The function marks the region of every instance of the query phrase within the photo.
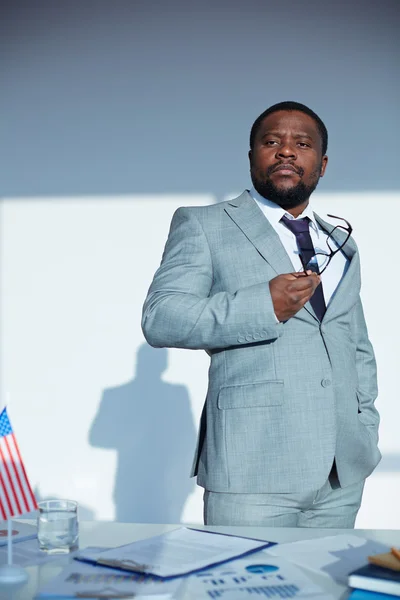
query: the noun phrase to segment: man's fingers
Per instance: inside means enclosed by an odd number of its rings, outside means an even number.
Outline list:
[[[294,271],[293,273],[289,273],[287,274],[292,275],[297,279],[300,277],[308,277],[308,275],[317,275],[317,273],[315,271],[311,271],[309,268],[308,271]]]
[[[307,270],[306,272],[303,271],[290,273],[293,277],[297,279],[299,278],[306,277],[312,274],[313,273],[311,270]]]
[[[303,278],[311,276],[315,276],[319,278],[319,276],[316,272],[309,270],[305,271],[307,272],[302,271],[298,272],[294,272],[287,274],[292,276],[296,279]]]
[[[299,291],[291,295],[293,303],[295,304],[299,304],[303,305],[308,301],[309,301],[312,296],[314,292],[314,290],[302,290],[304,291]]]
[[[288,286],[288,291],[292,291],[299,292],[305,290],[310,290],[314,291],[320,282],[320,278],[316,274],[312,274],[312,275],[299,278],[292,281]]]
[[[313,293],[303,294],[299,299],[299,301],[304,307],[304,304],[310,300],[313,295]]]

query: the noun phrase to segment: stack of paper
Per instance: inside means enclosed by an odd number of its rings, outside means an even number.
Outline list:
[[[13,545],[13,563],[22,567],[35,566],[50,562],[55,562],[67,558],[72,555],[67,555],[49,554],[40,550],[37,539],[29,539]],[[7,547],[0,547],[0,566],[8,563],[8,554]]]
[[[12,521],[12,536],[13,544],[19,542],[31,539],[36,538],[37,532],[37,528],[29,523],[25,523],[16,521]],[[0,521],[0,546],[7,546],[8,537],[8,533],[7,529],[8,525],[6,521]]]
[[[155,580],[136,573],[124,573],[111,568],[95,566],[76,561],[74,561],[42,589],[37,597],[38,599],[53,598],[105,598],[109,599],[116,598],[151,598],[151,600],[166,600],[175,596],[182,583],[180,579],[169,580],[164,582],[159,579]]]

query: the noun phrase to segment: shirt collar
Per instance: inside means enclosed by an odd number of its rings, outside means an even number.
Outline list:
[[[253,187],[248,191],[252,197],[257,203],[261,204],[264,212],[271,224],[276,225],[280,222],[281,218],[285,215],[290,219],[294,219],[294,217],[277,204],[263,197]],[[306,217],[310,218],[311,224],[316,231],[318,231],[318,226],[310,202],[302,213],[297,217],[298,219]]]

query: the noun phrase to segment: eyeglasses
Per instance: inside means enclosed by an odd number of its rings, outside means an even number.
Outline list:
[[[308,270],[321,274],[326,270],[334,255],[341,251],[347,242],[352,233],[353,229],[349,222],[345,219],[329,214],[326,216],[343,221],[347,225],[336,225],[332,231],[328,235],[326,242],[329,249],[329,253],[317,251],[307,262],[300,252],[299,256],[305,273]],[[343,230],[347,235],[343,242],[338,247],[333,236],[337,230]]]

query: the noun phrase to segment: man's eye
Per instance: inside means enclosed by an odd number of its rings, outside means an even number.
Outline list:
[[[305,142],[298,142],[298,144],[302,147],[310,147],[310,144],[309,144]]]
[[[269,146],[271,146],[277,144],[278,142],[274,140],[266,140],[265,144]]]

